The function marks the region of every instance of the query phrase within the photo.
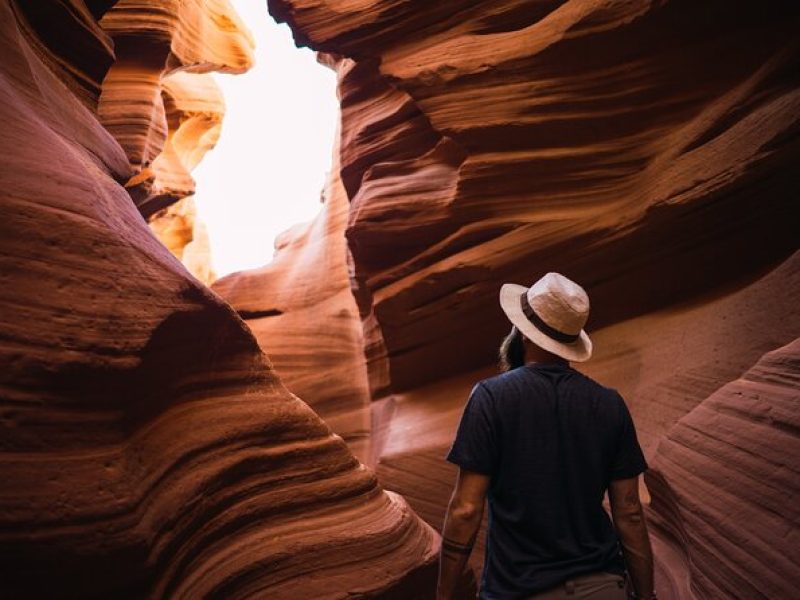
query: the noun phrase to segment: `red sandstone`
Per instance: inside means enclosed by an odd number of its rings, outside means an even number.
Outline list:
[[[270,10],[339,72],[342,121],[334,167],[318,218],[282,235],[273,264],[217,281],[213,293],[187,273],[190,243],[203,241],[191,209],[192,168],[215,142],[224,110],[207,71],[243,72],[251,64],[249,34],[224,0],[173,2],[67,0],[37,3],[12,2],[0,8],[2,59],[2,256],[0,475],[0,576],[13,595],[125,597],[431,597],[437,537],[429,526],[440,527],[455,470],[443,459],[471,384],[495,372],[493,353],[507,326],[495,299],[500,282],[527,283],[555,269],[585,284],[592,298],[595,357],[584,370],[627,397],[652,468],[646,476],[661,598],[790,597],[800,586],[800,570],[792,561],[797,515],[800,264],[796,195],[800,163],[797,10],[787,3],[565,1],[552,3],[449,1],[421,5],[390,0],[269,0]],[[384,491],[351,451],[375,469]],[[208,281],[201,263],[192,270]]]

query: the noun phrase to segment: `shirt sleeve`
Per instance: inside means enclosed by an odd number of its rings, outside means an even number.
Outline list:
[[[490,476],[495,470],[498,457],[498,447],[494,421],[491,409],[491,396],[484,386],[480,382],[473,389],[467,402],[458,428],[455,440],[447,456],[447,460],[467,470]]]
[[[620,417],[619,435],[617,440],[616,451],[612,463],[610,478],[612,480],[632,478],[645,471],[648,467],[639,443],[633,421],[626,404],[621,396],[617,395],[619,403]]]

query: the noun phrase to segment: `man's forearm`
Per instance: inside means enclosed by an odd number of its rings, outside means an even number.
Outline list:
[[[437,589],[437,600],[450,600],[455,598],[456,589],[461,575],[463,572],[472,549],[472,543],[468,544],[459,544],[447,538],[443,537],[440,553],[439,566],[439,577]]]
[[[451,502],[445,521],[443,530],[439,564],[439,577],[437,589],[437,600],[450,600],[454,598],[459,580],[472,550],[477,533],[481,522],[483,507],[478,510],[461,510]]]
[[[627,567],[634,590],[640,598],[650,598],[654,590],[653,569],[653,556],[646,525],[642,514],[639,519],[627,520],[616,524],[620,538]]]

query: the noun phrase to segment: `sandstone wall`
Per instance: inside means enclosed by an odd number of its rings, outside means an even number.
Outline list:
[[[768,353],[739,378],[723,386],[677,423],[660,443],[646,480],[654,494],[655,524],[679,549],[690,566],[694,590],[700,598],[790,598],[800,589],[800,574],[794,556],[800,510],[796,501],[800,479],[797,458],[800,454],[800,344],[799,340]]]
[[[677,451],[662,440],[686,438],[684,418],[717,404],[715,391],[742,376],[763,355],[800,337],[797,191],[800,187],[800,49],[796,37],[800,11],[790,2],[745,3],[672,1],[437,2],[424,5],[386,0],[269,0],[271,14],[292,26],[297,43],[354,61],[339,83],[342,112],[340,175],[351,206],[346,232],[354,276],[351,284],[363,321],[379,476],[386,486],[402,492],[429,523],[440,526],[455,471],[443,461],[467,393],[476,379],[493,374],[494,353],[508,326],[496,302],[501,282],[529,283],[547,271],[558,270],[586,285],[593,302],[592,331],[597,355],[584,371],[619,390],[628,399],[649,459],[657,466],[692,451],[695,462],[685,468],[709,468],[742,457],[740,450],[712,444],[707,429]],[[736,551],[715,565],[714,544],[745,539],[747,527],[737,533],[736,515],[752,515],[779,552],[791,552],[786,519],[769,519],[765,512],[789,505],[792,496],[769,492],[775,503],[764,509],[751,494],[712,501],[712,487],[702,490],[710,504],[696,518],[684,514],[694,508],[683,471],[667,466],[651,476],[661,597],[725,597],[738,584],[731,571],[749,572],[752,560],[762,589],[782,591],[800,579],[796,565],[777,563],[774,571],[758,567],[758,558]],[[779,459],[789,476],[798,463],[788,446],[769,436],[757,454],[774,469]],[[740,431],[747,437],[762,408],[744,406]],[[744,475],[740,484],[748,489],[761,483]],[[732,474],[720,491],[738,485]]]
[[[100,26],[113,38],[116,58],[104,79],[98,109],[99,119],[125,150],[134,173],[126,186],[142,214],[146,217],[194,192],[194,184],[189,171],[216,141],[224,106],[221,95],[210,76],[201,74],[211,71],[242,73],[252,66],[252,38],[226,0],[171,0],[157,3],[137,0],[121,0],[101,17]]]
[[[576,1],[531,3],[512,0],[493,2],[438,2],[424,10],[413,4],[383,0],[364,1],[270,0],[271,14],[292,24],[297,41],[358,60],[342,84],[342,177],[352,205],[347,234],[363,306],[371,307],[387,350],[392,389],[398,391],[490,361],[503,318],[496,307],[497,286],[504,281],[530,282],[548,270],[558,270],[586,284],[594,303],[593,328],[670,304],[776,261],[796,248],[793,190],[797,189],[797,80],[796,7],[786,2],[736,3]]]
[[[168,1],[155,13],[153,3],[130,1],[116,2],[102,17],[100,25],[113,39],[116,57],[104,80],[98,107],[99,118],[126,151],[134,173],[125,185],[143,216],[149,221],[155,234],[199,280],[209,284],[214,278],[204,224],[198,220],[191,197],[196,189],[191,173],[207,151],[214,147],[219,137],[225,108],[221,91],[207,71],[242,73],[253,65],[252,36],[225,0]]]
[[[0,278],[0,365],[0,586],[7,597],[142,598],[278,598],[425,597],[431,591],[437,538],[398,495],[384,492],[373,477],[309,407],[285,389],[249,330],[230,307],[192,277],[151,232],[142,217],[150,201],[128,184],[152,164],[164,134],[159,80],[174,68],[222,69],[242,35],[226,2],[121,3],[72,1],[47,3],[0,3],[0,207]],[[101,65],[114,64],[104,81]],[[210,57],[197,50],[212,44]],[[157,189],[157,172],[149,180]]]
[[[194,196],[188,196],[155,213],[148,221],[151,231],[176,258],[181,261],[188,271],[200,281],[209,286],[216,278],[213,267],[208,233],[204,223],[198,216]]]
[[[311,222],[297,225],[279,236],[273,261],[263,268],[231,274],[215,282],[212,289],[223,297],[245,319],[263,348],[268,351],[276,371],[289,389],[304,399],[366,461],[370,460],[367,437],[370,431],[370,396],[364,357],[364,343],[359,312],[350,288],[347,244],[344,234],[348,218],[349,204],[339,173],[337,142],[331,173],[322,196],[319,214]],[[346,73],[349,64],[336,65],[332,67]]]

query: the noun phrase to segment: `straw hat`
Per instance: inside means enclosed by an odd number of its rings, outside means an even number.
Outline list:
[[[588,360],[592,353],[592,341],[583,329],[588,318],[590,305],[588,296],[582,287],[560,274],[551,272],[544,276],[529,288],[515,284],[504,284],[501,288],[499,297],[501,306],[507,317],[527,338],[540,347],[570,361],[581,362]]]

